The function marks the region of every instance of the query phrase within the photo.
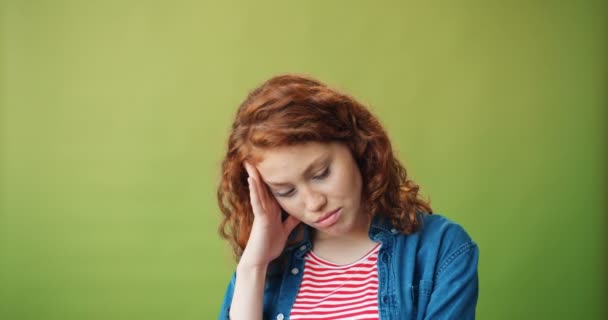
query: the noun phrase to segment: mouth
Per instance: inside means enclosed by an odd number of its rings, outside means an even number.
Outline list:
[[[315,224],[320,227],[326,227],[330,226],[336,222],[339,217],[342,208],[339,208],[324,214],[319,219],[315,221]]]

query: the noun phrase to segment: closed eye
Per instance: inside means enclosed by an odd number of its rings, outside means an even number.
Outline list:
[[[330,175],[330,167],[328,166],[319,174],[312,177],[313,180],[322,180],[326,178]],[[291,197],[295,192],[295,187],[284,192],[273,192],[276,197],[285,197],[283,198]]]
[[[280,197],[289,197],[294,194],[295,189],[291,189],[285,192],[274,192],[275,196]]]
[[[330,175],[330,170],[329,166],[325,168],[325,170],[319,174],[315,176],[313,176],[313,179],[317,180],[321,180],[325,178]]]

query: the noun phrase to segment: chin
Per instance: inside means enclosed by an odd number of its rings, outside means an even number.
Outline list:
[[[353,230],[352,225],[346,225],[340,224],[342,225],[335,225],[329,228],[325,229],[316,229],[320,232],[332,237],[339,237],[344,236],[348,234]]]

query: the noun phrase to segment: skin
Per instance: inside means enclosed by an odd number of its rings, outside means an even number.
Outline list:
[[[353,262],[370,250],[375,244],[367,235],[370,222],[368,216],[362,212],[361,198],[362,182],[360,171],[350,151],[345,145],[338,143],[310,143],[271,149],[263,151],[261,159],[256,165],[243,163],[249,175],[248,180],[254,219],[249,240],[237,268],[237,276],[230,314],[231,319],[261,319],[263,290],[266,272],[269,263],[280,255],[291,232],[300,222],[305,223],[313,228],[313,249],[317,255],[335,263],[344,264]],[[289,215],[285,221],[281,221],[281,207]]]
[[[337,143],[330,144],[312,143],[274,149],[264,152],[262,161],[258,163],[257,168],[263,179],[278,203],[289,215],[316,229],[314,240],[325,240],[356,236],[362,232],[367,233],[367,223],[364,216],[361,212],[361,196],[362,184],[360,171],[347,147]],[[332,225],[318,221],[337,209],[339,211],[337,219]]]

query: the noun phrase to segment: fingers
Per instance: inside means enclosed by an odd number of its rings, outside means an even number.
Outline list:
[[[264,212],[261,203],[259,199],[257,190],[257,186],[253,178],[252,177],[248,177],[247,182],[248,180],[249,188],[250,199],[251,203],[253,212],[255,216],[259,215],[259,214]]]
[[[252,165],[247,162],[244,162],[244,166],[249,176],[248,181],[250,192],[250,197],[252,204],[252,208],[254,208],[254,212],[256,215],[260,213],[267,213],[268,206],[270,202],[269,196],[265,185],[262,181],[258,172],[256,168]]]
[[[255,177],[256,175],[256,171],[254,167],[252,165],[247,162],[243,162],[243,165],[245,169],[246,170],[249,177]]]

